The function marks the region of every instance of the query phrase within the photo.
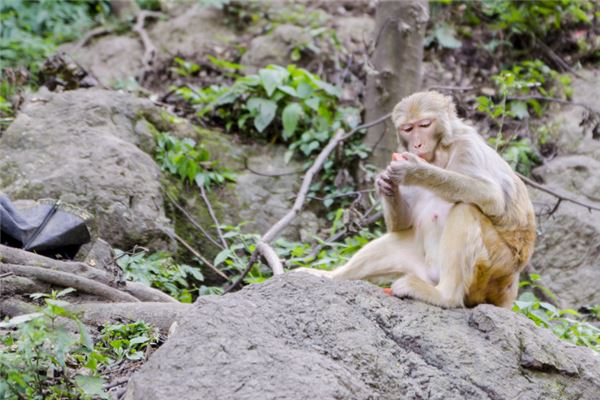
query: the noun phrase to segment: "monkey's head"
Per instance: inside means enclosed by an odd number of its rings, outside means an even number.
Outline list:
[[[392,119],[395,126],[399,140],[406,146],[407,150],[430,162],[434,161],[436,148],[445,139],[449,138],[452,134],[450,121],[456,118],[456,110],[452,99],[437,92],[431,91],[415,93],[405,98],[396,105],[392,113]]]

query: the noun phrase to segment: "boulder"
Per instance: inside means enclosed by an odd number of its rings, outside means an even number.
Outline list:
[[[250,286],[237,293],[220,297],[212,296],[199,299],[171,337],[130,380],[125,399],[161,400],[194,398],[227,399],[417,399],[422,398],[452,400],[479,399],[597,399],[600,388],[600,358],[590,349],[578,347],[559,340],[549,330],[538,327],[523,316],[489,305],[482,305],[472,309],[443,309],[412,300],[402,300],[384,295],[382,289],[365,282],[334,282],[302,273],[293,273],[274,278],[263,284]]]
[[[220,10],[195,4],[175,7],[171,10],[174,15],[155,22],[147,21],[146,28],[150,37],[157,49],[157,57],[161,60],[167,60],[176,55],[186,58],[197,59],[202,54],[235,39],[234,33],[222,23],[223,19]],[[60,51],[65,51],[82,66],[85,70],[90,72],[105,86],[112,87],[119,83],[124,84],[129,78],[134,78],[141,72],[142,64],[142,58],[144,50],[140,39],[134,32],[123,36],[111,34],[92,41],[82,48],[76,48],[74,43],[66,44],[60,47]]]
[[[375,27],[375,22],[373,17],[366,15],[358,16],[340,17],[335,20],[334,26],[338,37],[340,41],[349,52],[364,52],[366,44],[372,39],[372,35]]]
[[[544,283],[558,296],[562,306],[577,308],[583,305],[600,304],[600,292],[598,288],[600,277],[600,213],[596,211],[591,212],[581,206],[566,202],[562,202],[556,212],[550,216],[545,216],[556,204],[557,198],[533,189],[530,194],[540,216],[538,220],[538,236],[535,250],[532,259],[532,264],[544,279]],[[590,157],[581,155],[561,156],[534,170],[533,174],[543,180],[545,185],[556,192],[595,206],[600,208],[600,162]]]
[[[272,31],[264,35],[255,37],[250,43],[249,47],[242,57],[241,62],[242,65],[250,66],[247,72],[253,72],[257,69],[270,64],[286,65],[292,62],[290,56],[292,49],[310,43],[312,39],[307,30],[292,24],[284,24],[279,26]]]
[[[154,140],[150,134],[139,129],[138,122],[144,119],[144,115],[158,112],[151,102],[128,94],[96,89],[81,89],[62,93],[39,92],[29,98],[14,121],[0,139],[0,189],[14,199],[28,199],[55,198],[82,208],[94,215],[93,232],[107,240],[111,245],[126,249],[137,244],[156,249],[172,248],[172,244],[165,232],[171,228],[164,214],[162,197],[159,183],[160,171],[150,155],[142,150],[152,151]]]

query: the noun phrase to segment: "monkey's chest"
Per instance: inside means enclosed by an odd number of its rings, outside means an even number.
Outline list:
[[[425,260],[429,268],[428,275],[433,282],[439,281],[439,257],[443,256],[440,252],[440,245],[441,239],[449,213],[454,204],[448,202],[430,193],[428,193],[421,198],[419,204],[415,207],[419,210],[415,217],[415,228],[416,238],[422,249]]]

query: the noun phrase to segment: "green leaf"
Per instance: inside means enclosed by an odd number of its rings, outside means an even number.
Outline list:
[[[287,71],[283,69],[266,68],[259,71],[259,76],[261,80],[261,83],[266,92],[269,97],[271,96],[278,86],[282,85],[283,81],[290,75]]]
[[[267,99],[261,98],[250,98],[247,103],[247,108],[256,115],[254,119],[254,125],[257,131],[261,132],[267,127],[268,127],[273,120],[275,116],[277,108],[277,104],[273,101]]]
[[[220,265],[222,262],[229,258],[231,254],[231,250],[229,249],[224,249],[216,256],[213,262],[213,265],[216,266]]]
[[[299,121],[303,114],[303,110],[301,106],[297,103],[289,103],[284,109],[282,113],[282,120],[284,129],[283,136],[284,139],[287,140],[292,137],[296,130]]]
[[[461,47],[462,43],[456,38],[456,34],[455,30],[452,26],[448,25],[441,25],[436,28],[434,34],[435,37],[441,47],[451,49],[456,49]]]
[[[94,376],[76,375],[75,380],[76,384],[83,390],[86,395],[91,397],[95,396],[99,396],[103,398],[107,398],[106,394],[103,388],[105,382],[103,378]]]
[[[510,104],[510,110],[512,115],[519,119],[523,119],[529,117],[529,115],[526,102],[520,101],[512,101]]]

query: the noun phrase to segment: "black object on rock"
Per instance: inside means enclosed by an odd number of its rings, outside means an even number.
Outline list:
[[[64,205],[59,200],[48,203],[40,202],[30,208],[17,209],[6,195],[0,193],[0,242],[11,247],[17,247],[40,254],[52,257],[72,258],[82,245],[90,241],[90,235],[86,224],[87,216],[81,212]]]

